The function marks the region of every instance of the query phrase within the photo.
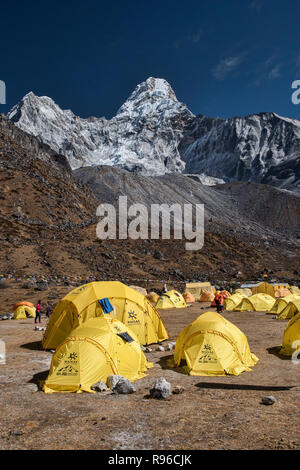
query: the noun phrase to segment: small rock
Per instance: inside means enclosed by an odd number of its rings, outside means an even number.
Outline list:
[[[8,320],[9,319],[8,316],[4,315],[3,317],[2,315],[2,320]]]
[[[169,342],[166,347],[166,350],[170,351],[174,349],[175,345],[175,343],[171,342]]]
[[[120,378],[124,378],[120,375],[111,375],[109,376],[108,376],[106,384],[109,389],[111,389],[116,385]]]
[[[13,436],[19,436],[23,435],[23,432],[19,430],[12,430],[14,431],[10,431],[10,435]]]
[[[163,346],[158,346],[157,349],[157,351],[163,351],[161,352],[165,351],[165,350]]]
[[[91,386],[91,389],[94,391],[98,392],[102,392],[107,390],[107,386],[106,385],[103,381],[100,381],[96,383]]]
[[[262,398],[262,404],[267,405],[273,405],[276,401],[276,399],[272,396],[266,396]]]
[[[146,347],[145,350],[145,352],[149,353],[152,352],[152,348],[148,347]]]
[[[150,396],[153,398],[164,399],[168,398],[171,394],[171,385],[170,383],[166,381],[164,377],[160,377],[162,378],[157,379],[154,385],[150,390]]]
[[[117,383],[116,383],[112,389],[112,392],[115,394],[130,394],[136,392],[136,390],[135,388],[127,378],[121,377],[120,378]]]
[[[180,394],[184,392],[185,390],[186,389],[182,386],[177,385],[173,391],[172,393],[175,394]]]

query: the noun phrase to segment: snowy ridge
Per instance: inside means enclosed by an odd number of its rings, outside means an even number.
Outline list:
[[[32,92],[28,94],[8,113],[8,117],[21,129],[37,137],[57,152],[66,156],[73,170],[85,166],[107,165],[121,167],[134,172],[140,172],[145,175],[161,175],[169,173],[199,174],[199,180],[206,184],[215,184],[226,181],[242,181],[269,182],[284,188],[286,180],[290,189],[296,181],[299,188],[299,166],[297,157],[300,153],[300,121],[283,117],[273,113],[265,113],[227,119],[211,118],[202,115],[194,116],[184,104],[178,101],[173,90],[166,80],[150,77],[144,82],[138,85],[113,118],[108,120],[103,117],[83,119],[78,117],[69,110],[62,110],[50,97],[37,97]],[[281,171],[275,170],[280,165]]]

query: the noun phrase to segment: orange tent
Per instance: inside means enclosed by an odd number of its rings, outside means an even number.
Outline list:
[[[32,308],[35,306],[30,302],[25,301],[21,301],[17,303],[13,306],[13,310],[15,310],[20,306],[27,306],[31,308]]]
[[[146,296],[150,303],[154,305],[156,304],[159,298],[159,295],[155,292],[151,292]]]
[[[212,292],[204,291],[203,291],[200,298],[200,302],[211,302],[213,301],[215,296],[214,295]]]
[[[275,298],[281,298],[286,297],[286,296],[291,294],[290,290],[284,287],[282,287],[276,290],[275,291]]]
[[[193,303],[195,302],[195,298],[190,292],[186,291],[187,292],[184,292],[183,296],[185,300],[186,303]]]

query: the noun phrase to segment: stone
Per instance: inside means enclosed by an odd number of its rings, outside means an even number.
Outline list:
[[[266,396],[262,398],[262,404],[267,405],[273,405],[276,401],[276,399],[272,396]]]
[[[111,389],[116,385],[120,378],[124,378],[122,376],[118,375],[112,375],[108,376],[106,384],[109,389]]]
[[[107,386],[106,385],[103,381],[100,381],[96,383],[91,386],[91,389],[94,391],[98,392],[102,392],[107,390]]]
[[[165,351],[165,348],[163,346],[159,345],[157,348],[157,351],[163,351],[161,352]]]
[[[171,394],[171,385],[169,382],[168,383],[164,377],[159,377],[161,378],[157,379],[154,385],[150,390],[150,396],[153,398],[161,399],[165,399],[169,397]]]
[[[182,386],[177,385],[173,391],[172,393],[175,394],[180,394],[184,392],[185,390],[186,389]]]
[[[121,376],[116,384],[113,386],[112,391],[115,394],[130,394],[136,392],[136,390],[135,388],[128,379]]]

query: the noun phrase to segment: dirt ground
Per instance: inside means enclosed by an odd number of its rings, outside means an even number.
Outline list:
[[[147,377],[135,382],[137,392],[131,395],[114,395],[109,392],[94,394],[45,394],[37,389],[37,382],[47,376],[52,354],[39,349],[43,332],[34,331],[33,319],[0,321],[0,338],[6,342],[7,365],[0,365],[0,449],[164,449],[300,449],[300,432],[298,428],[300,417],[300,365],[294,365],[290,360],[278,357],[272,348],[280,345],[286,323],[275,320],[272,316],[259,312],[226,312],[225,317],[236,324],[247,335],[251,350],[260,360],[251,371],[236,377],[192,377],[166,367],[166,361],[172,353],[155,351],[147,354],[147,358],[154,363],[154,368],[150,369]],[[202,304],[198,303],[189,308],[162,311],[161,314],[170,333],[170,338],[173,342],[182,328],[206,310]],[[148,399],[149,390],[156,378],[164,376],[173,386],[182,385],[185,389],[182,394],[172,396],[166,400]],[[273,406],[261,405],[261,397],[272,394],[277,400]]]

